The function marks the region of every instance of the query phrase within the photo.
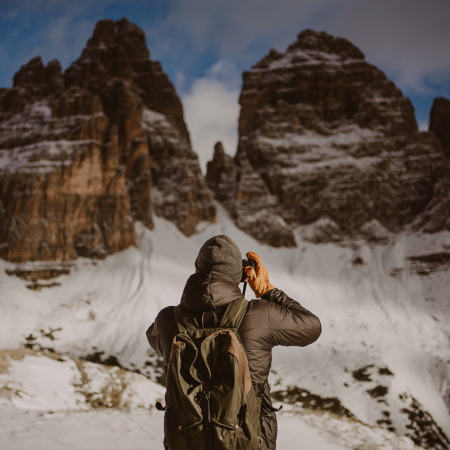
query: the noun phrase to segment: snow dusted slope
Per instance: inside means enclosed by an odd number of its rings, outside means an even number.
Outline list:
[[[255,251],[261,255],[269,270],[272,282],[319,316],[323,325],[323,334],[316,343],[306,348],[278,348],[274,350],[274,363],[271,377],[272,389],[281,399],[299,406],[313,408],[323,399],[336,397],[350,414],[368,424],[382,426],[411,437],[430,448],[449,448],[443,433],[450,434],[450,352],[449,347],[450,325],[450,278],[445,270],[450,240],[449,232],[425,235],[399,234],[391,244],[370,246],[362,241],[346,247],[330,243],[318,245],[301,239],[301,229],[297,234],[297,248],[276,249],[260,244],[238,229],[219,205],[219,216],[217,224],[204,224],[204,229],[188,239],[170,222],[156,218],[153,232],[138,225],[139,247],[132,247],[102,261],[78,259],[70,269],[70,273],[52,280],[53,287],[31,290],[26,287],[27,282],[4,272],[17,267],[1,260],[0,285],[0,344],[3,349],[24,347],[51,348],[65,355],[105,360],[114,356],[123,366],[156,378],[161,371],[146,342],[145,330],[162,307],[177,304],[185,282],[194,269],[194,261],[200,246],[209,236],[225,233],[235,240],[243,252]],[[33,268],[27,262],[18,268]]]
[[[44,353],[26,349],[10,351],[0,351],[0,405],[13,405],[19,408],[34,410],[54,411],[63,410],[87,410],[93,408],[151,408],[157,400],[164,398],[164,388],[141,375],[118,368],[96,364],[77,359],[74,360],[55,353]]]

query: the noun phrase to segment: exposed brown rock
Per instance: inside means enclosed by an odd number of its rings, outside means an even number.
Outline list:
[[[7,275],[14,275],[20,278],[25,280],[34,282],[38,280],[48,280],[56,278],[62,275],[67,275],[71,272],[69,267],[58,267],[60,268],[52,267],[42,267],[40,268],[28,269],[23,269],[17,268],[14,270],[6,270]]]
[[[450,100],[440,97],[434,100],[432,108],[430,114],[430,121],[429,130],[435,133],[439,140],[441,144],[445,154],[447,158],[450,158]]]
[[[391,234],[411,225],[427,207],[435,196],[435,189],[444,172],[442,152],[433,133],[419,133],[411,103],[384,73],[364,60],[363,53],[347,40],[309,30],[299,33],[297,40],[283,53],[273,50],[250,70],[244,73],[239,124],[239,143],[234,162],[233,180],[249,179],[265,199],[259,204],[258,215],[253,222],[247,223],[243,218],[255,216],[250,202],[243,202],[235,181],[213,182],[213,170],[216,174],[221,163],[218,154],[208,169],[208,184],[231,213],[241,228],[260,240],[273,245],[288,245],[285,240],[274,239],[275,223],[281,224],[285,234],[291,236],[289,243],[293,243],[293,232],[299,226],[317,224],[317,236],[310,239],[318,242],[356,237],[376,242],[384,242]],[[228,172],[232,173],[230,158],[226,163]]]
[[[40,99],[48,95],[61,92],[64,88],[64,84],[62,76],[62,69],[59,61],[55,60],[51,61],[44,67],[41,57],[37,56],[31,60],[16,73],[13,80],[13,87],[20,89],[25,93],[28,101]]]
[[[173,86],[158,62],[150,61],[143,31],[125,19],[100,21],[80,57],[62,74],[58,61],[50,61],[45,67],[40,57],[34,58],[15,75],[13,88],[0,90],[0,257],[15,262],[31,260],[66,261],[80,256],[103,257],[132,245],[135,241],[134,221],[139,220],[149,227],[153,227],[152,212],[173,221],[186,235],[194,233],[198,222],[215,219],[215,210],[210,193],[202,178],[196,154],[192,151],[180,101]]]
[[[67,86],[79,85],[99,94],[106,112],[112,123],[117,125],[119,138],[118,143],[122,161],[126,167],[127,186],[130,193],[131,206],[135,218],[151,226],[152,200],[155,213],[172,221],[187,235],[194,233],[198,222],[215,220],[215,211],[211,196],[205,185],[199,166],[197,155],[192,151],[180,101],[171,82],[163,71],[159,62],[149,60],[149,53],[142,30],[124,19],[115,22],[106,20],[100,21],[80,58],[66,72],[65,77]]]

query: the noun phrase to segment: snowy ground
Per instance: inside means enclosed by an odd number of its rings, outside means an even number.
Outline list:
[[[113,410],[79,411],[44,412],[28,411],[12,408],[0,407],[0,441],[4,450],[105,450],[163,450],[163,413],[153,410],[137,409],[126,411],[117,409]],[[281,450],[350,450],[355,449],[366,450],[420,450],[409,439],[400,437],[379,428],[372,428],[366,425],[324,415],[300,413],[281,413],[279,420],[279,435],[277,447]]]
[[[0,351],[0,436],[1,448],[9,450],[20,449],[93,449],[162,449],[163,429],[163,414],[154,408],[156,400],[163,401],[164,389],[143,376],[117,368],[68,358],[57,354],[24,350]],[[412,450],[416,446],[409,440],[377,427],[371,427],[358,421],[323,413],[307,411],[286,405],[288,410],[279,413],[279,432],[278,447],[284,450],[296,449],[300,438],[302,450],[332,450],[361,448]]]
[[[11,405],[22,409],[47,411],[74,410],[87,410],[93,408],[152,408],[157,401],[163,401],[165,391],[164,387],[149,380],[144,376],[113,366],[107,366],[76,359],[71,359],[55,353],[38,352],[26,349],[11,351],[0,351],[0,405]]]
[[[80,258],[70,268],[70,274],[40,284],[61,284],[30,291],[26,286],[30,283],[4,271],[17,269],[16,265],[0,261],[0,349],[17,349],[27,345],[36,349],[51,348],[66,356],[105,359],[113,355],[125,367],[155,378],[154,358],[146,342],[145,331],[162,307],[177,304],[186,279],[194,270],[194,261],[200,247],[207,238],[217,234],[229,234],[243,251],[257,251],[268,267],[272,282],[319,316],[323,325],[323,334],[316,343],[306,348],[275,348],[271,382],[273,391],[286,391],[290,386],[302,388],[322,397],[335,397],[358,419],[368,424],[394,428],[399,435],[411,432],[409,415],[401,410],[419,408],[428,413],[441,429],[450,436],[450,278],[448,268],[428,264],[427,260],[410,259],[418,256],[449,253],[450,232],[431,235],[400,234],[388,245],[371,245],[361,242],[346,246],[310,243],[298,236],[298,249],[276,249],[260,244],[235,227],[224,211],[219,207],[218,224],[203,226],[199,233],[189,238],[184,236],[169,222],[156,218],[154,231],[139,227],[140,244],[101,261]],[[24,269],[46,265],[42,263],[26,263],[18,267]],[[295,426],[287,418],[283,426]]]

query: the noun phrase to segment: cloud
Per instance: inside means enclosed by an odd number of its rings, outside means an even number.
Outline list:
[[[50,21],[48,28],[37,34],[34,38],[38,43],[33,49],[31,53],[37,54],[41,54],[46,61],[57,58],[65,68],[79,56],[89,37],[90,37],[95,26],[95,21],[80,20],[73,23],[69,17],[64,17]]]
[[[19,7],[17,1],[4,0],[4,14],[0,19],[0,85],[10,86],[13,75],[21,66],[37,55],[42,56],[44,62],[57,58],[65,68],[79,56],[88,39],[91,35],[97,20],[105,17],[108,8],[121,3],[121,0],[79,0],[71,3],[54,0],[22,0]]]
[[[5,18],[11,20],[11,19],[15,19],[19,17],[20,16],[20,12],[17,10],[10,10],[5,14]]]
[[[202,170],[206,173],[206,162],[212,159],[214,143],[221,141],[227,153],[234,155],[236,150],[237,138],[237,127],[239,111],[238,99],[239,93],[239,82],[240,78],[235,66],[226,61],[219,61],[207,71],[205,76],[194,81],[189,91],[182,97],[187,125],[190,132],[193,148],[198,154]]]
[[[239,67],[243,66],[247,68],[267,53],[271,47],[284,49],[302,28],[331,20],[334,12],[345,0],[337,0],[333,2],[326,0],[280,0],[276,2],[272,0],[194,0],[190,1],[172,0],[169,12],[165,19],[146,30],[157,58],[164,59],[176,58],[179,65],[187,68],[197,58],[207,58],[210,62],[225,59],[232,59]]]
[[[367,60],[383,69],[404,90],[426,94],[434,84],[448,83],[450,78],[450,60],[448,56],[448,44],[450,40],[450,9],[448,0],[310,0],[245,0],[171,0],[167,17],[148,29],[147,33],[156,57],[177,64],[180,70],[191,72],[193,62],[205,61],[209,66],[222,59],[232,59],[240,70],[248,69],[272,47],[282,50],[295,39],[297,33],[306,28],[311,28],[348,38],[367,55]]]
[[[379,66],[391,76],[402,89],[410,92],[429,93],[432,84],[450,81],[450,62],[449,53],[450,31],[450,9],[448,0],[378,0],[377,2],[365,1],[352,1],[344,12],[331,24],[330,29],[332,33],[344,36],[360,47],[367,56],[367,60]]]
[[[79,17],[83,12],[80,5],[76,5],[72,8],[68,8],[64,15],[46,17],[44,26],[37,26],[29,27],[27,24],[29,17],[20,18],[25,22],[20,25],[23,30],[21,34],[10,34],[1,41],[1,61],[4,66],[2,84],[10,87],[13,74],[24,64],[36,56],[41,56],[45,62],[56,58],[66,67],[80,55],[81,51],[92,32],[95,25],[95,20],[87,20]],[[43,6],[52,4],[50,0],[46,0]],[[34,13],[35,4],[31,9],[30,13]],[[36,17],[36,23],[43,18]]]

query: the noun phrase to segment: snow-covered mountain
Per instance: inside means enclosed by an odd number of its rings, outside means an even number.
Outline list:
[[[158,61],[150,60],[144,32],[125,18],[118,21],[104,20],[98,22],[80,57],[63,72],[58,61],[54,60],[44,66],[40,57],[34,58],[15,74],[12,89],[0,89],[0,258],[21,263],[28,260],[69,261],[81,256],[99,258],[126,248],[135,242],[134,221],[138,220],[151,229],[153,212],[172,221],[187,235],[194,233],[197,222],[214,220],[215,212],[211,195],[202,176],[196,153],[192,150],[180,100],[172,84]],[[47,276],[36,272],[35,276]]]
[[[389,239],[389,233],[411,229],[432,232],[450,229],[450,160],[444,151],[448,141],[446,127],[450,119],[450,108],[444,99],[438,99],[433,110],[430,132],[418,132],[412,103],[382,71],[365,60],[363,53],[348,40],[312,30],[303,30],[284,53],[272,50],[243,75],[243,85],[240,97],[239,138],[238,150],[234,158],[222,154],[218,146],[213,161],[208,164],[207,182],[217,198],[232,215],[239,227],[262,242],[277,246],[295,246],[294,234],[296,226],[317,223],[319,233],[311,238],[321,242],[337,241],[362,237],[374,241]]]

